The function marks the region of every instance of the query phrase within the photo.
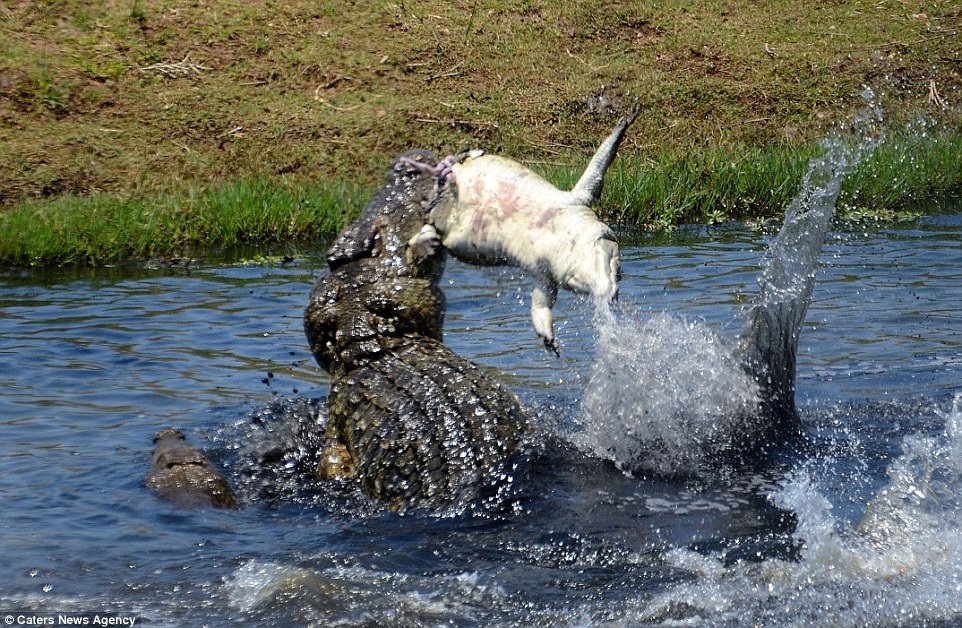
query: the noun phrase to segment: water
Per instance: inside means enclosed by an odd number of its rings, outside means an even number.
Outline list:
[[[291,625],[747,625],[954,625],[962,623],[962,514],[958,493],[962,472],[962,207],[955,201],[910,224],[829,232],[799,348],[797,394],[804,440],[762,473],[727,469],[671,478],[633,467],[631,474],[576,447],[599,340],[591,305],[564,293],[556,310],[562,358],[547,356],[530,330],[526,300],[530,284],[515,271],[490,271],[451,262],[444,280],[449,305],[445,339],[455,351],[497,371],[537,414],[544,450],[518,482],[522,492],[500,510],[452,517],[382,513],[358,495],[310,482],[311,444],[328,382],[310,358],[300,319],[311,283],[324,264],[320,251],[297,255],[293,264],[200,262],[190,269],[6,272],[0,278],[0,503],[0,611],[127,612],[156,625]],[[692,340],[677,324],[727,338],[740,329],[771,234],[730,224],[682,229],[670,238],[639,238],[623,248],[621,303],[634,324],[668,330],[660,339]],[[226,471],[245,505],[239,510],[174,510],[143,487],[154,431],[178,426]],[[678,355],[705,350],[696,341]]]

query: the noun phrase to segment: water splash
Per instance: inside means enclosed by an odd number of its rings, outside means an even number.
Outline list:
[[[784,428],[798,423],[794,399],[796,360],[798,340],[814,287],[818,261],[845,177],[861,162],[875,150],[884,137],[881,110],[872,91],[866,88],[863,97],[867,103],[864,109],[822,142],[823,153],[810,160],[799,191],[786,210],[784,223],[775,239],[770,243],[759,279],[760,292],[748,313],[746,327],[741,337],[743,366],[762,386],[762,412],[769,420],[769,425],[756,423],[755,428],[763,435],[771,437],[784,436]]]
[[[663,314],[643,320],[625,307],[618,312],[601,308],[597,318],[598,350],[582,402],[584,429],[571,437],[580,449],[612,461],[623,470],[649,469],[663,474],[700,471],[705,461],[728,446],[725,436],[733,431],[738,417],[754,413],[759,404],[758,386],[740,366],[733,346],[701,322]]]
[[[799,521],[794,536],[801,546],[799,561],[739,562],[727,567],[720,556],[707,556],[684,549],[674,550],[667,556],[669,563],[692,572],[698,580],[680,585],[650,601],[637,619],[667,624],[709,619],[713,625],[920,625],[932,622],[956,623],[962,616],[962,505],[958,487],[962,485],[962,395],[958,395],[945,418],[945,430],[936,436],[912,435],[904,440],[902,454],[888,466],[889,482],[871,500],[862,519],[853,526],[833,516],[831,503],[820,491],[812,470],[802,470],[790,476],[772,496],[773,503],[796,512]]]
[[[223,462],[240,503],[247,505],[277,506],[284,503],[292,503],[355,517],[376,516],[383,513],[383,505],[365,495],[359,482],[353,479],[341,478],[322,480],[316,474],[322,453],[329,409],[325,399],[296,398],[286,400],[276,400],[236,422],[221,429],[214,437],[234,454]],[[448,506],[431,510],[431,515],[440,518],[470,515],[489,517],[515,510],[519,506],[513,498],[519,490],[528,457],[536,454],[541,445],[530,438],[519,444],[517,455],[486,476],[479,471],[461,495]],[[455,439],[445,445],[452,451],[464,447],[460,440]],[[459,455],[467,460],[469,452]]]
[[[703,323],[661,313],[644,320],[625,305],[614,311],[602,302],[596,305],[599,343],[582,404],[582,429],[570,438],[584,451],[608,459],[624,470],[644,469],[662,473],[697,473],[720,458],[739,458],[784,440],[799,428],[794,399],[797,342],[812,293],[818,260],[845,175],[877,146],[883,136],[881,111],[872,92],[866,89],[864,110],[823,141],[823,153],[810,161],[799,192],[787,209],[784,226],[771,244],[759,279],[760,293],[747,313],[746,330],[733,342],[720,337]]]
[[[245,505],[277,506],[283,503],[292,503],[310,507],[319,507],[332,512],[344,512],[359,516],[380,511],[350,482],[318,480],[316,471],[323,445],[324,432],[328,417],[326,399],[297,398],[288,400],[276,400],[232,424],[222,428],[214,438],[234,452],[224,463],[240,502]]]

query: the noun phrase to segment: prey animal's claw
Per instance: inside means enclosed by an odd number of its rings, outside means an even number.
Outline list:
[[[436,166],[404,156],[403,156],[398,159],[398,163],[404,166],[435,177],[435,172]]]
[[[556,338],[543,338],[544,345],[546,350],[553,352],[555,356],[560,358],[560,348]]]

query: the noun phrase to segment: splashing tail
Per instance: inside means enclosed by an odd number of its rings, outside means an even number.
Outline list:
[[[799,431],[799,420],[795,402],[796,359],[799,335],[813,291],[819,258],[845,176],[882,141],[881,111],[870,91],[863,94],[868,104],[850,123],[849,133],[855,137],[854,145],[838,132],[823,141],[824,153],[810,161],[800,191],[786,210],[785,222],[769,248],[767,261],[759,278],[760,292],[748,313],[748,323],[741,337],[740,351],[743,367],[759,383],[763,416],[768,418],[775,437]]]

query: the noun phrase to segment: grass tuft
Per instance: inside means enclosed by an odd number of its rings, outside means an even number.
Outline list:
[[[370,194],[370,188],[332,180],[317,183],[280,179],[252,178],[203,188],[191,187],[178,192],[137,197],[100,194],[85,196],[65,195],[47,202],[27,201],[0,213],[0,263],[18,265],[104,265],[132,259],[183,254],[201,247],[224,248],[250,244],[271,245],[308,242],[329,238],[356,216]],[[599,213],[608,221],[627,227],[669,230],[681,223],[721,222],[726,220],[779,218],[799,187],[807,162],[819,149],[814,145],[795,147],[785,144],[766,148],[746,146],[664,153],[653,159],[620,157],[607,177]],[[845,182],[839,202],[840,218],[852,220],[899,218],[908,204],[962,193],[962,137],[939,128],[913,127],[889,134],[889,138]],[[543,174],[558,186],[570,188],[581,174],[578,168],[541,167]]]
[[[29,201],[0,214],[0,262],[17,265],[104,265],[132,259],[183,254],[201,247],[225,248],[246,244],[272,245],[326,237],[340,229],[363,205],[367,191],[337,183],[314,185],[283,185],[264,179],[238,181],[205,189],[192,188],[175,194],[153,195],[137,198],[101,194],[84,197],[69,195],[44,203]]]

